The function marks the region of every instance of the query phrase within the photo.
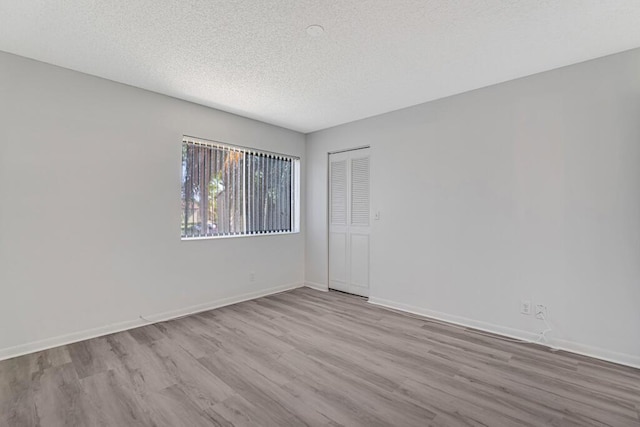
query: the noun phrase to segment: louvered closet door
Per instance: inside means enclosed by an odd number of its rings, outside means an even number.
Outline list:
[[[329,284],[330,288],[368,297],[369,291],[369,260],[370,238],[370,162],[369,149],[361,149],[341,153],[331,154],[329,160],[330,192],[329,204],[330,216],[329,239]]]

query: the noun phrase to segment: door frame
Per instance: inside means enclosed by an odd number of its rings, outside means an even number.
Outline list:
[[[366,149],[371,149],[371,145],[364,145],[351,148],[341,149],[330,151],[327,152],[326,159],[326,169],[327,173],[326,180],[326,237],[327,246],[326,250],[327,268],[326,272],[327,278],[326,287],[327,285],[327,291],[331,291],[330,284],[330,247],[329,243],[330,233],[330,223],[331,219],[330,216],[331,212],[330,178],[331,180],[330,171],[330,155],[335,154]],[[371,246],[371,232],[369,236],[370,242],[370,248]],[[365,298],[369,299],[369,297],[361,297]],[[371,151],[370,153],[370,159],[371,157]],[[370,289],[370,282],[369,285],[369,290]]]

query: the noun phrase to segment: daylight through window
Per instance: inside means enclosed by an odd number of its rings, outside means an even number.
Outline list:
[[[182,149],[182,239],[296,232],[297,228],[298,169],[300,160],[294,157],[188,138],[184,137]]]

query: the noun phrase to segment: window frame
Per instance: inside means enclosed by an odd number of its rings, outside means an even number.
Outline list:
[[[300,233],[300,194],[301,190],[300,181],[300,166],[301,160],[299,156],[281,153],[218,141],[183,135],[180,146],[182,151],[185,144],[193,144],[218,149],[242,152],[243,156],[249,154],[263,156],[273,156],[285,158],[291,161],[291,230],[279,231],[271,231],[247,233],[247,218],[244,218],[244,229],[242,232],[233,234],[209,235],[191,236],[183,235],[182,228],[182,212],[179,231],[181,241],[238,238],[268,236],[296,234]],[[181,193],[180,195],[181,207],[184,202],[183,195],[185,181],[185,171],[183,168],[184,159],[181,154]]]

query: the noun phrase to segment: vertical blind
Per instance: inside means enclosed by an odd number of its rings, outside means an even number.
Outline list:
[[[182,238],[192,238],[290,232],[294,230],[294,164],[299,160],[294,157],[184,138],[182,151]]]

